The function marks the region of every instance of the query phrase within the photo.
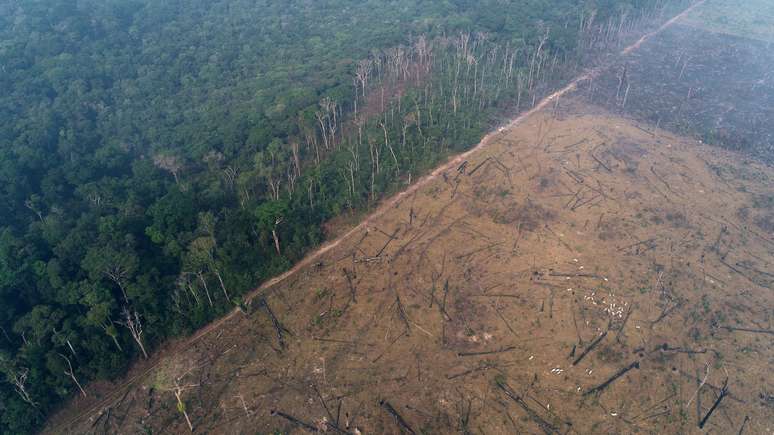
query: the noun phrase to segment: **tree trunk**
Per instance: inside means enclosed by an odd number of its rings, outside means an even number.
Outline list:
[[[189,428],[192,433],[193,431],[193,427],[189,417],[187,413],[185,405],[181,398],[181,391],[177,388],[174,393],[176,398],[178,402],[178,410],[183,414]]]
[[[69,339],[67,339],[66,342],[70,350],[73,355],[73,356],[77,358],[77,354]]]
[[[110,335],[110,336],[113,341],[115,345],[118,349],[119,351],[123,352],[123,350],[118,341],[115,335]]]
[[[202,272],[200,271],[196,273],[205,290],[206,295],[210,306],[212,307],[213,303],[210,295],[206,281],[203,276]]]
[[[280,246],[278,236],[276,232],[276,228],[272,229],[272,235],[276,251],[278,255],[281,255]]]
[[[133,337],[137,343],[143,353],[144,359],[148,359],[148,355],[145,349],[140,336],[137,336],[133,335]]]
[[[231,301],[230,297],[227,291],[223,281],[221,275],[217,269],[213,268],[213,272],[214,272],[219,282],[221,288],[227,300],[227,301]]]

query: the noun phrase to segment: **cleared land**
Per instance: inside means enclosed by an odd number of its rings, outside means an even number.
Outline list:
[[[730,391],[705,426],[724,433],[738,431],[744,420],[749,433],[764,433],[772,424],[771,331],[774,239],[754,222],[757,213],[771,213],[772,203],[763,201],[774,189],[774,170],[663,131],[653,130],[576,101],[567,101],[535,115],[459,168],[427,186],[292,278],[252,304],[251,312],[232,319],[188,350],[174,356],[111,407],[73,429],[77,433],[138,432],[150,427],[154,433],[188,432],[174,395],[176,382],[196,431],[245,433],[304,430],[283,413],[313,427],[336,421],[342,430],[397,434],[404,423],[415,432],[465,430],[485,433],[528,432],[676,432],[693,430],[715,401],[726,378]],[[607,380],[629,367],[625,373],[605,386]]]
[[[673,131],[698,137],[705,141],[739,151],[770,163],[774,161],[774,45],[768,42],[711,31],[698,27],[697,23],[685,25],[696,18],[689,16],[650,40],[592,81],[585,84],[583,93],[586,98],[613,111],[627,113],[641,120]]]
[[[652,40],[570,96],[497,134],[490,145],[397,202],[391,209],[255,299],[245,313],[227,318],[188,348],[173,352],[129,389],[121,389],[105,407],[65,429],[75,433],[189,433],[184,410],[196,433],[297,433],[325,428],[328,432],[371,433],[770,433],[774,427],[774,384],[770,375],[774,362],[774,169],[736,152],[721,150],[675,132],[704,137],[702,129],[721,116],[722,127],[743,135],[753,147],[736,147],[758,156],[771,141],[770,83],[765,69],[729,68],[732,58],[753,68],[765,62],[738,53],[757,53],[759,42],[713,33],[707,44],[720,47],[698,63],[704,33],[682,25]],[[699,9],[684,22],[694,27],[711,12]],[[666,58],[678,45],[685,50],[682,65]],[[627,98],[620,78],[625,63],[632,84]],[[692,81],[713,84],[686,99]],[[752,86],[746,97],[728,98]]]

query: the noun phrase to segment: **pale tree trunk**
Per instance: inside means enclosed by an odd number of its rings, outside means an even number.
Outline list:
[[[222,278],[221,275],[217,269],[213,267],[212,269],[216,276],[219,282],[219,284],[227,300],[227,301],[231,301],[230,297],[227,291]]]
[[[287,177],[288,181],[287,188],[289,197],[292,199],[295,189],[296,181],[299,174],[292,168],[288,168],[287,173]]]
[[[67,357],[62,354],[59,354],[67,363],[69,369],[64,371],[64,374],[70,377],[79,389],[83,397],[87,397],[87,395],[81,384],[80,384],[75,375],[70,361]]]
[[[115,345],[120,352],[124,352],[118,341],[115,334],[111,334],[110,331],[111,326],[110,324],[104,324],[104,323],[100,325],[107,335],[110,336]],[[111,324],[114,322],[110,321]]]
[[[207,283],[201,271],[200,271],[196,273],[196,274],[203,286],[210,306],[212,307],[213,303],[209,292]]]
[[[281,255],[280,245],[278,236],[276,231],[278,226],[282,223],[283,219],[284,218],[276,218],[274,226],[272,230],[272,235],[275,247],[276,250],[278,255]]]
[[[301,175],[300,151],[299,143],[295,141],[291,143],[291,148],[293,159],[295,173],[297,177]]]
[[[70,350],[73,355],[73,356],[77,358],[77,354],[69,339],[67,339],[66,342]]]
[[[380,124],[383,130],[384,134],[384,138],[385,144],[389,150],[394,160],[395,166],[396,164],[396,173],[397,175],[400,171],[400,167],[396,156],[392,147],[389,142],[388,137],[388,136],[385,124],[382,122]]]
[[[14,386],[16,391],[25,402],[29,404],[35,408],[37,408],[37,404],[34,402],[26,389],[26,383],[27,377],[29,373],[29,369],[24,368],[20,373],[15,371],[11,374],[9,380]]]
[[[176,398],[178,403],[178,410],[183,414],[188,426],[190,431],[193,433],[193,426],[187,412],[185,404],[182,400],[181,396],[182,394],[182,389],[176,385],[174,392]]]
[[[148,355],[144,347],[142,340],[142,332],[143,334],[142,325],[138,314],[135,310],[133,314],[129,312],[128,308],[124,307],[123,313],[125,318],[122,324],[129,330],[131,335],[138,345],[145,359],[148,359]]]

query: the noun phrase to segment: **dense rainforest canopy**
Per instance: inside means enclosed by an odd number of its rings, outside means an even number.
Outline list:
[[[166,338],[186,334],[242,302],[241,296],[266,278],[279,273],[324,239],[323,224],[337,215],[366,209],[386,193],[400,188],[441,159],[476,142],[498,113],[528,107],[536,98],[585,64],[587,53],[612,47],[627,32],[664,12],[664,2],[656,0],[105,0],[9,0],[0,2],[0,324],[0,433],[34,432],[52,409],[71,393],[88,394],[87,380],[120,375],[134,357],[143,357]]]

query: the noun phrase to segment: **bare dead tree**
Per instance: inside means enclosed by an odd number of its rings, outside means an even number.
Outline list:
[[[158,154],[153,157],[153,162],[155,166],[161,169],[165,170],[169,172],[173,175],[176,184],[179,184],[179,173],[183,167],[183,164],[180,158],[174,155],[166,154]]]
[[[234,398],[240,399],[241,405],[245,413],[245,416],[248,417],[253,413],[248,407],[243,395],[239,394],[240,395],[235,395]]]
[[[301,175],[301,164],[300,149],[300,145],[298,141],[294,140],[290,143],[291,148],[293,167],[295,174],[297,177]]]
[[[194,285],[191,280],[190,276],[196,274],[189,272],[183,272],[178,278],[176,282],[178,288],[182,290],[186,295],[189,294],[192,296],[196,304],[199,305],[200,303],[199,297]]]
[[[227,166],[223,171],[223,177],[226,183],[226,185],[229,190],[233,190],[235,180],[238,174],[238,168],[233,166]]]
[[[336,143],[336,132],[338,128],[337,114],[339,109],[337,103],[328,97],[324,97],[319,103],[320,110],[315,112],[315,117],[319,126],[325,149],[328,150],[335,147]]]
[[[296,182],[299,174],[294,167],[288,167],[286,173],[288,182],[287,187],[288,194],[291,199],[295,191]]]
[[[77,353],[74,348],[72,344],[70,339],[66,336],[64,335],[63,331],[57,331],[56,328],[52,328],[53,335],[55,339],[60,341],[60,345],[62,341],[68,346],[68,348],[75,358],[76,356],[77,358]]]
[[[122,294],[125,303],[128,303],[128,297],[126,291],[126,281],[131,273],[130,266],[119,261],[113,261],[115,262],[106,263],[102,273],[106,276],[118,286]]]
[[[122,346],[118,343],[117,336],[118,334],[113,321],[109,318],[108,318],[99,325],[112,340],[119,351],[123,352]]]
[[[87,394],[75,376],[73,368],[70,360],[64,354],[58,353],[59,356],[65,360],[68,366],[68,370],[64,370],[64,374],[70,377],[79,389],[83,397],[87,397]]]
[[[176,378],[173,392],[177,401],[177,408],[180,413],[183,414],[190,431],[193,433],[194,429],[191,421],[187,411],[186,405],[182,398],[182,394],[183,394],[185,390],[198,386],[198,384],[193,385],[180,385],[180,378]]]
[[[142,336],[143,332],[142,325],[139,315],[136,311],[130,312],[130,310],[125,306],[122,311],[124,318],[119,324],[127,328],[142,352],[145,359],[147,359],[148,355],[144,347],[142,340]]]
[[[36,204],[35,198],[37,196],[33,196],[35,197],[29,199],[25,200],[24,204],[26,208],[27,208],[37,215],[40,221],[43,223],[45,222],[45,217],[44,219],[43,213],[40,209]]]
[[[201,283],[205,291],[206,296],[211,307],[213,306],[213,303],[211,298],[206,280],[203,275],[203,271],[200,270],[196,272],[196,275]]]
[[[369,138],[369,148],[371,159],[372,166],[371,171],[371,199],[374,200],[375,198],[375,180],[376,174],[378,174],[380,170],[379,149],[375,142]]]
[[[394,162],[396,166],[396,174],[400,172],[400,166],[397,159],[396,155],[388,139],[388,135],[386,126],[384,122],[380,122],[380,127],[382,128],[384,135],[384,142],[386,147],[387,147],[391,154],[393,158]]]
[[[13,385],[15,390],[22,400],[37,409],[37,403],[33,401],[33,400],[26,388],[27,379],[29,374],[29,369],[23,368],[17,369],[13,364],[7,364],[7,367],[3,367],[8,382]],[[7,360],[2,362],[7,363]]]
[[[366,87],[374,65],[373,60],[369,58],[360,61],[358,64],[355,75],[357,82],[361,87],[363,99],[366,97]]]
[[[283,217],[279,217],[275,219],[274,225],[271,231],[275,247],[276,250],[278,255],[281,255],[280,245],[279,238],[277,232],[278,226],[283,222],[284,218]],[[222,279],[221,282],[222,284]]]

